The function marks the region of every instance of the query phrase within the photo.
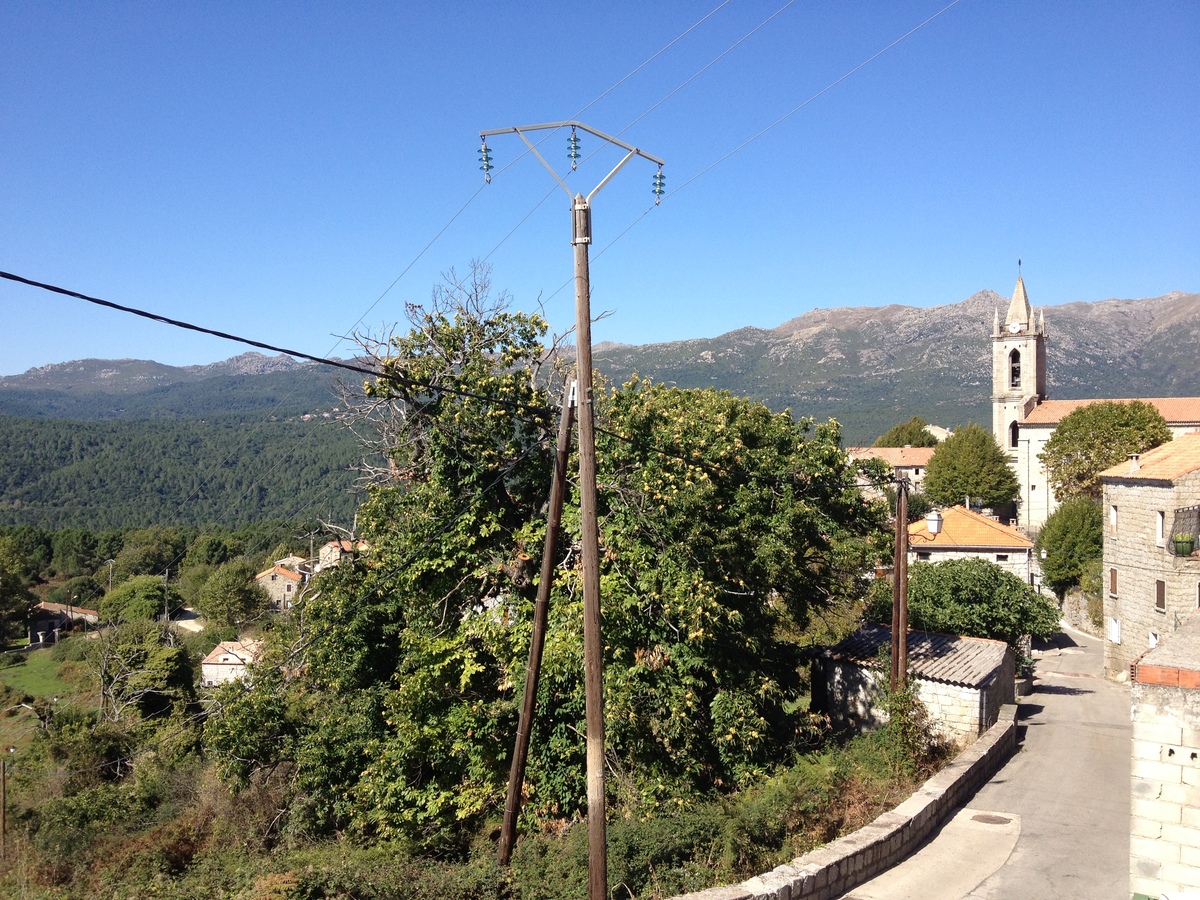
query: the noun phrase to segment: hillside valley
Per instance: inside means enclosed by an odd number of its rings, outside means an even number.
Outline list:
[[[337,421],[339,385],[354,380],[353,373],[250,352],[211,366],[173,367],[146,360],[84,360],[40,367],[0,379],[0,524],[34,524],[44,527],[126,527],[151,521],[163,524],[238,523],[319,513],[347,523],[353,516],[359,444]],[[771,329],[743,328],[717,337],[640,346],[597,345],[594,364],[612,384],[637,375],[687,388],[715,386],[803,416],[841,421],[844,445],[869,443],[887,428],[916,414],[948,428],[974,421],[989,427],[992,317],[1007,310],[1008,299],[985,289],[956,304],[922,308],[890,306],[813,310]],[[1050,396],[1058,398],[1177,396],[1200,393],[1200,294],[1175,292],[1158,298],[1102,301],[1033,308],[1046,317]]]

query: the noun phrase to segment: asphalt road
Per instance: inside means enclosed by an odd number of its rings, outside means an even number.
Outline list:
[[[844,900],[1034,900],[1041,897],[1056,900],[1128,900],[1130,787],[1130,700],[1128,687],[1102,678],[1102,642],[1074,631],[1064,633],[1044,649],[1036,664],[1035,691],[1019,705],[1019,751],[924,847],[900,865],[845,895]]]

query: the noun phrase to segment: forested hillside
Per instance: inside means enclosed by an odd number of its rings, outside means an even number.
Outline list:
[[[88,421],[0,417],[0,524],[29,524],[45,528],[82,527],[95,529],[143,526],[218,523],[231,527],[270,519],[322,518],[340,522],[351,522],[358,501],[353,492],[356,474],[352,469],[362,450],[352,435],[334,421],[325,419],[273,421],[229,415],[204,419],[158,419],[135,421]]]

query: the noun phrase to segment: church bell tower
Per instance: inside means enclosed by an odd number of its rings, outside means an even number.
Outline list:
[[[1003,324],[999,321],[998,310],[994,316],[992,334],[993,360],[993,433],[1000,446],[1011,455],[1016,454],[1020,446],[1019,425],[1038,403],[1046,399],[1045,319],[1043,314],[1040,321],[1035,322],[1022,277],[1019,276]]]

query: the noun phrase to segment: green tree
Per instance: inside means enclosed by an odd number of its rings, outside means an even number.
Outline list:
[[[939,443],[938,439],[927,430],[928,423],[921,417],[914,416],[907,422],[896,425],[874,441],[873,447],[936,447]]]
[[[196,599],[197,609],[206,619],[220,627],[242,625],[264,611],[270,602],[266,591],[254,581],[255,572],[246,560],[236,560],[220,566],[207,579],[199,590]]]
[[[1077,496],[1068,500],[1048,517],[1037,539],[1035,550],[1041,561],[1041,567],[1045,583],[1061,598],[1069,588],[1078,585],[1088,563],[1103,556],[1102,512],[1099,503],[1085,496]]]
[[[1062,419],[1039,457],[1047,471],[1050,484],[1060,502],[1076,496],[1084,496],[1099,499],[1101,493],[1100,472],[1125,460],[1128,455],[1143,452],[1171,440],[1172,436],[1165,420],[1155,407],[1148,403],[1136,401],[1101,401],[1081,407]]]
[[[88,530],[76,528],[58,530],[54,535],[52,541],[53,552],[52,567],[57,575],[72,577],[90,573],[96,568],[96,555],[97,543],[96,536]]]
[[[988,560],[969,557],[937,563],[917,562],[909,568],[908,605],[910,627],[940,633],[955,634],[1004,640],[1017,651],[1022,636],[1047,637],[1058,630],[1060,613],[1054,601],[1040,595],[1027,583]],[[891,623],[891,590],[886,580],[875,581],[868,613],[870,619],[883,623]]]
[[[296,675],[263,675],[220,696],[228,715],[209,724],[209,746],[229,779],[246,784],[253,772],[288,771],[303,799],[288,827],[356,827],[384,837],[405,837],[428,846],[453,846],[502,801],[531,631],[555,418],[545,381],[532,377],[545,358],[544,321],[483,304],[472,288],[448,306],[417,312],[411,334],[394,340],[366,402],[372,418],[394,428],[382,436],[394,464],[359,513],[359,527],[370,553],[323,573],[302,614],[276,630],[265,668]],[[858,598],[872,539],[881,542],[882,505],[863,502],[833,422],[819,426],[718,391],[686,391],[636,382],[599,395],[606,692],[613,799],[629,812],[680,805],[705,792],[731,789],[790,761],[812,724],[803,710],[799,647],[791,639],[813,613]],[[577,497],[566,508],[527,779],[532,787],[525,815],[534,818],[573,818],[584,806],[582,628]],[[265,731],[256,710],[284,710]],[[436,384],[464,393],[433,392],[421,385]],[[288,648],[304,648],[303,666]]]
[[[28,587],[26,579],[26,562],[15,539],[8,536],[0,536],[0,641],[6,641],[22,632],[28,620],[31,609],[36,600]]]
[[[103,721],[117,722],[182,714],[195,698],[193,672],[188,652],[168,625],[146,621],[135,621],[100,631],[95,639],[88,642],[86,652],[89,663],[98,677],[101,694],[101,717]]]
[[[97,579],[89,575],[75,577],[62,586],[50,592],[49,598],[52,602],[56,602],[95,609],[105,592],[104,587]]]
[[[102,599],[99,611],[102,620],[106,622],[139,622],[155,620],[164,613],[164,608],[175,609],[180,605],[180,598],[174,585],[166,585],[161,577],[150,575],[142,575],[133,577],[117,586]]]
[[[1011,502],[1016,498],[1019,488],[1018,482],[1003,452],[991,434],[974,423],[970,423],[940,444],[929,461],[923,485],[926,496],[944,506],[959,504],[969,497],[988,507],[999,507]]]

